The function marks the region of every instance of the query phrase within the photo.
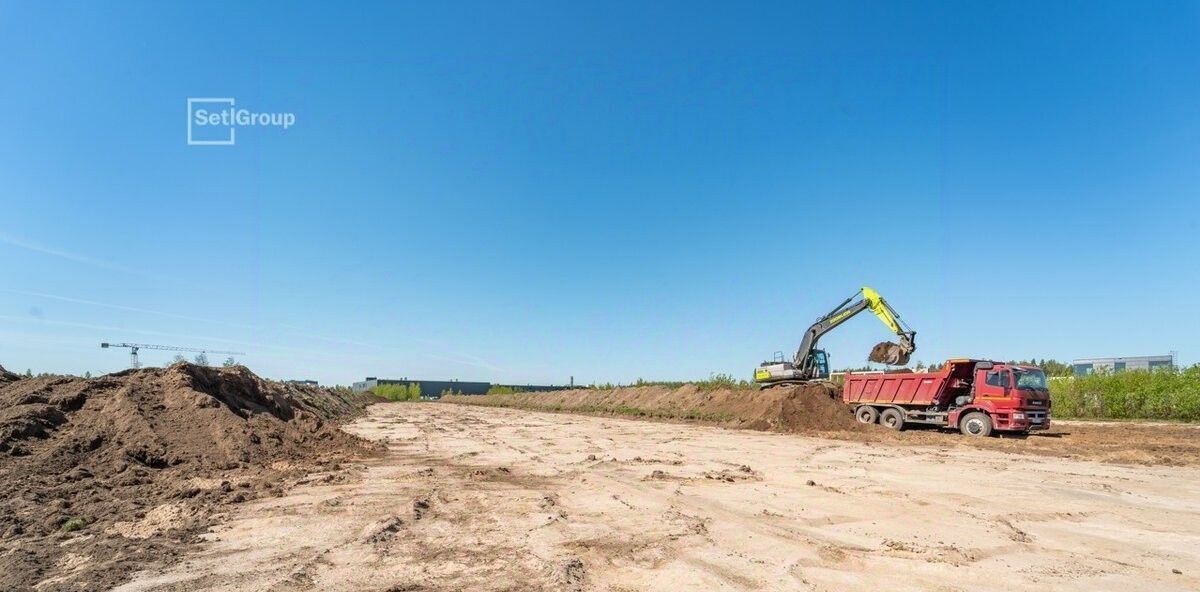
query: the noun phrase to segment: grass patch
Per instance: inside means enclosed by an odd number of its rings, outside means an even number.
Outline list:
[[[87,525],[87,521],[83,518],[79,517],[72,517],[64,522],[60,527],[63,532],[71,532],[83,529]]]

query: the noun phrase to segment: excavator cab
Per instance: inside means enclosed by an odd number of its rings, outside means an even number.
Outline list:
[[[828,379],[830,375],[830,371],[827,352],[819,349],[814,349],[810,355],[810,367],[814,369],[814,379],[820,380],[824,380]]]
[[[781,355],[777,355],[775,359],[761,363],[755,371],[754,378],[761,388],[779,385],[792,385],[817,380],[828,380],[830,373],[828,355],[824,350],[815,349],[810,351],[802,366],[797,366],[792,362],[784,361]]]

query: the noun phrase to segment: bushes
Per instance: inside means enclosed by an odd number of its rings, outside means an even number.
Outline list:
[[[755,385],[743,379],[737,379],[730,375],[726,374],[712,374],[708,380],[696,381],[695,383],[698,389],[705,392],[721,389],[740,390],[751,389]]]
[[[509,386],[491,385],[486,393],[489,395],[514,394],[520,391],[516,388]]]
[[[750,389],[756,385],[748,381],[736,378],[727,374],[711,374],[707,380],[686,381],[649,381],[639,378],[632,386],[636,387],[651,386],[659,386],[674,389],[679,388],[687,384],[694,384],[701,392],[708,392],[720,389],[739,390]],[[624,385],[613,386],[609,384],[595,387],[605,389],[619,388]]]
[[[1109,419],[1146,419],[1200,421],[1200,364],[1186,369],[1163,368],[1150,371],[1128,371],[1116,373],[1101,373],[1078,377],[1050,380],[1053,416],[1064,418]]]
[[[71,532],[82,529],[87,525],[87,521],[83,518],[79,517],[72,517],[64,522],[60,527],[63,532]]]
[[[415,383],[410,383],[406,384],[396,384],[378,385],[371,389],[372,393],[385,398],[391,401],[415,401],[421,399],[421,389],[419,384]]]

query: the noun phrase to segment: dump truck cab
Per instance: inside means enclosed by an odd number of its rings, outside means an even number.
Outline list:
[[[983,412],[987,414],[994,430],[1003,431],[1023,431],[1047,429],[1049,425],[1050,398],[1045,374],[1040,368],[979,360],[964,360],[961,365],[969,367],[972,373],[970,398],[962,406],[951,400],[949,409],[948,426],[967,430],[970,435],[981,435],[974,432],[986,428],[980,425],[963,425],[964,418],[971,412]]]
[[[900,429],[909,424],[923,424],[955,429],[972,436],[987,436],[995,431],[1024,432],[1049,428],[1050,399],[1044,372],[1039,368],[978,359],[952,359],[936,372],[873,374],[847,374],[843,390],[843,400],[852,406],[856,417],[863,423],[879,423],[893,429]]]

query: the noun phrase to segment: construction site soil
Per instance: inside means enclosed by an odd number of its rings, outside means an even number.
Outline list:
[[[1125,464],[1184,466],[1200,464],[1200,424],[1090,422],[1053,420],[1050,429],[1025,435],[1011,434],[987,438],[970,438],[953,431],[916,426],[899,433],[876,425],[860,424],[853,419],[849,407],[841,402],[839,387],[825,382],[807,385],[766,389],[702,389],[689,383],[677,388],[661,386],[628,387],[613,389],[580,389],[548,392],[477,396],[459,395],[443,397],[444,402],[545,411],[651,418],[659,420],[697,422],[728,427],[816,435],[829,438],[900,445],[967,446],[1024,454],[1035,454]]]
[[[243,367],[211,368],[181,362],[169,367],[132,370],[91,379],[62,376],[23,378],[0,369],[0,590],[102,590],[118,584],[133,572],[167,564],[184,552],[226,507],[263,496],[282,495],[286,486],[307,474],[377,450],[376,446],[340,430],[337,425],[361,415],[374,396],[263,380]]]
[[[339,563],[322,552],[313,560],[311,546],[341,527],[350,548],[378,545],[374,521],[396,513],[396,500],[414,494],[412,526],[421,521],[434,500],[467,486],[451,479],[430,495],[428,479],[461,470],[471,484],[489,476],[509,480],[514,451],[527,454],[505,438],[527,437],[538,443],[534,461],[563,445],[563,466],[574,467],[585,452],[589,462],[604,462],[590,447],[571,449],[577,423],[607,433],[606,425],[561,418],[561,437],[529,428],[560,420],[481,406],[642,418],[747,429],[742,431],[678,425],[678,431],[735,448],[757,442],[752,430],[810,435],[816,438],[768,438],[763,446],[814,447],[904,460],[912,454],[939,463],[1009,462],[1021,457],[979,456],[978,448],[1127,465],[1200,465],[1200,425],[1055,421],[1051,430],[1024,437],[970,438],[948,431],[917,429],[898,432],[855,422],[833,386],[822,384],[764,390],[655,386],[478,396],[447,396],[442,401],[476,406],[401,404],[378,407],[369,416],[343,431],[340,427],[377,400],[373,395],[266,381],[244,368],[211,368],[182,363],[170,367],[133,370],[92,379],[62,376],[25,378],[0,369],[0,590],[59,592],[68,590],[315,589],[304,582],[321,580],[319,565]],[[354,573],[369,580],[390,567],[423,570],[431,564],[384,561],[369,553],[370,570],[351,560],[326,583],[344,581]],[[717,463],[686,483],[751,483],[758,469]],[[371,503],[337,499],[312,500],[310,493],[325,488],[365,494]],[[666,464],[636,483],[669,483],[680,465]],[[433,436],[477,428],[485,435],[506,425],[514,431],[508,436],[461,434],[462,440],[439,440]],[[627,443],[630,451],[659,444],[662,429],[645,422],[651,440]],[[495,467],[456,466],[475,455],[498,455]],[[462,523],[485,529],[496,516],[484,512]],[[240,585],[265,574],[272,578],[285,571],[273,585]],[[213,553],[199,569],[189,557],[203,548]],[[385,520],[379,531],[390,537],[402,523]],[[1073,461],[1046,458],[1035,466],[1060,466]],[[360,522],[332,523],[330,511],[345,521],[361,512]],[[490,575],[465,588],[451,584],[427,589],[473,589]],[[292,536],[292,524],[305,513],[312,514]],[[431,452],[434,445],[447,444],[445,460]],[[466,565],[456,560],[432,564],[440,569]],[[328,589],[387,589],[332,584]],[[445,548],[460,549],[465,543],[454,539]],[[229,530],[231,524],[245,523],[245,532]],[[483,541],[495,533],[477,533]]]
[[[703,389],[691,383],[677,388],[649,386],[608,389],[581,389],[535,393],[478,396],[458,395],[442,397],[443,402],[490,405],[550,411],[584,412],[696,421],[749,429],[804,433],[868,431],[870,427],[856,422],[837,398],[838,389],[826,383],[814,383],[809,385],[762,390]]]

